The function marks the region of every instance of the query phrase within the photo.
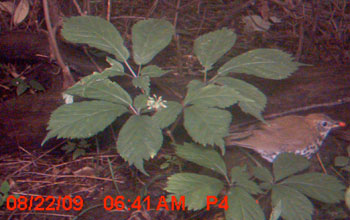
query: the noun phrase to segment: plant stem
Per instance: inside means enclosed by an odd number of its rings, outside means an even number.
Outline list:
[[[135,115],[140,115],[140,113],[131,105],[129,105],[129,107]]]
[[[137,76],[131,67],[125,59],[124,62],[126,66],[127,66],[134,78],[135,77],[136,79]]]
[[[211,82],[214,81],[218,76],[219,78],[219,74],[216,75],[207,82]]]
[[[137,76],[139,76],[141,71],[142,65],[143,64],[140,64],[138,70]]]

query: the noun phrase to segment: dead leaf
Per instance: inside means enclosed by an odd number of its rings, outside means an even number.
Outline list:
[[[5,11],[12,15],[14,10],[14,3],[10,1],[6,1],[8,2],[0,2],[0,10]]]
[[[94,176],[95,174],[95,170],[93,168],[89,167],[84,167],[78,170],[73,172],[74,175],[83,176]]]
[[[250,32],[257,31],[264,32],[268,30],[270,28],[271,24],[269,21],[265,21],[261,16],[257,15],[253,15],[249,16],[245,16],[242,20],[245,25],[244,29],[246,32]]]
[[[16,7],[13,18],[13,23],[16,25],[20,24],[27,16],[29,12],[29,4],[28,0],[21,0],[17,7]]]

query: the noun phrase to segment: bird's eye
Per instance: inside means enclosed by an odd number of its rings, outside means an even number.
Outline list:
[[[321,124],[321,126],[326,127],[328,124],[328,122],[326,121],[322,121]]]

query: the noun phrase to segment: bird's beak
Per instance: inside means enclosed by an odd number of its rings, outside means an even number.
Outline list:
[[[342,121],[338,122],[332,126],[334,127],[332,128],[339,127],[345,127],[346,125],[346,123],[344,122],[340,122]]]

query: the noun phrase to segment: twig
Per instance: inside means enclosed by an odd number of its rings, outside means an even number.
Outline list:
[[[45,171],[46,172],[50,171],[49,170],[57,168],[63,166],[68,165],[74,163],[75,163],[86,160],[92,160],[96,158],[95,156],[90,156],[86,157],[80,158],[73,160],[75,161],[71,161],[55,165],[54,165]],[[116,159],[119,157],[115,155],[101,155],[97,157],[102,158],[108,158],[112,157]]]
[[[88,57],[94,66],[96,67],[97,71],[101,73],[103,70],[94,59],[90,54],[85,46],[84,48],[83,46],[83,50],[84,52]]]
[[[255,0],[248,0],[250,1],[246,1],[238,6],[236,6],[232,9],[234,10],[230,10],[230,18],[231,16],[233,17],[244,9],[245,9],[250,6],[254,4],[257,1]]]
[[[76,0],[73,0],[73,3],[80,16],[84,16],[85,15],[82,11],[79,5]]]
[[[107,5],[106,20],[109,21],[110,21],[111,13],[111,0],[107,0]]]
[[[338,177],[342,179],[342,181],[346,181],[346,178],[339,173],[332,165],[330,165],[330,169],[334,172],[335,172],[335,173]]]
[[[10,90],[10,88],[4,85],[0,84],[0,87],[4,88],[6,90]]]
[[[328,174],[327,170],[326,170],[322,161],[320,157],[319,152],[317,152],[316,155],[318,161],[322,169],[325,174]]]
[[[333,102],[323,103],[306,106],[292,109],[284,112],[273,114],[268,115],[264,118],[266,119],[270,119],[287,115],[294,113],[308,110],[323,107],[330,107],[338,105],[341,105],[346,103],[350,103],[350,97],[347,97],[343,98]]]
[[[145,17],[146,17],[147,20],[153,13],[157,7],[159,0],[155,0],[153,4],[152,5],[152,6],[147,13]]]
[[[197,36],[194,38],[197,38],[200,33],[201,30],[203,26],[206,16],[207,9],[205,7],[203,14],[200,24],[195,36]]]
[[[54,150],[63,144],[66,141],[62,142],[51,149],[47,151],[39,157],[37,158],[33,161],[32,161],[26,165],[22,166],[21,168],[16,171],[12,173],[8,176],[5,178],[8,179],[12,176],[13,176],[22,170],[26,168],[31,165],[37,161],[41,158],[48,154],[50,152]]]
[[[271,114],[264,116],[264,119],[268,120],[271,119],[284,116],[286,115],[293,114],[299,112],[313,109],[323,107],[330,107],[343,104],[350,103],[350,97],[346,97],[333,102],[332,102],[316,104],[292,109],[287,111],[282,112],[273,114]],[[231,130],[236,130],[238,126],[239,127],[246,126],[254,123],[258,121],[257,119],[256,119],[246,122],[235,124],[234,124],[230,127],[234,128],[229,130],[233,131]]]
[[[45,212],[35,212],[35,216],[37,216],[37,217],[41,215],[46,216],[51,216],[60,217],[60,219],[61,219],[65,218],[70,219],[74,217],[74,215],[64,214],[53,213]],[[15,213],[12,215],[21,215],[22,217],[28,215],[33,215],[33,212],[18,212],[20,213]],[[6,218],[9,219],[13,219],[11,218]],[[43,217],[43,219],[47,219],[45,218]],[[17,210],[16,208],[15,212]]]
[[[297,51],[296,56],[295,55],[297,61],[299,61],[302,53],[304,40],[304,21],[302,21],[299,28],[299,36],[298,47]],[[303,14],[304,12],[304,6],[303,8]]]
[[[133,19],[142,20],[146,19],[146,17],[140,16],[133,16],[129,15],[131,16],[117,16],[111,17],[111,20],[124,19]]]
[[[261,163],[257,160],[249,153],[248,154],[247,150],[241,147],[237,148],[242,152],[250,159],[257,165],[255,166],[262,167],[263,167]]]
[[[26,173],[35,175],[40,176],[52,177],[59,178],[74,178],[91,179],[107,181],[117,181],[119,183],[124,183],[124,181],[120,180],[118,180],[110,178],[101,177],[86,175],[62,175],[50,174],[46,174],[34,172],[26,172]]]
[[[176,43],[177,62],[177,70],[179,74],[181,74],[183,70],[182,65],[183,67],[182,59],[181,48],[180,43],[179,34],[175,33],[174,39]],[[174,26],[175,31],[176,29],[178,18],[178,14],[181,3],[181,0],[177,0],[176,11],[173,24]]]
[[[43,4],[45,19],[46,24],[48,31],[50,47],[53,51],[55,57],[59,66],[62,68],[63,80],[63,87],[64,89],[69,87],[73,85],[75,82],[72,76],[68,67],[64,62],[60,53],[59,50],[55,36],[55,34],[51,24],[49,13],[48,3],[47,0],[43,0]]]

